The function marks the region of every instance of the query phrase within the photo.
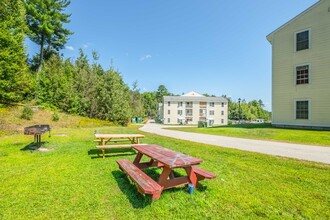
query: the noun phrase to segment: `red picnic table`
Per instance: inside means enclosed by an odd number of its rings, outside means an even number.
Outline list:
[[[191,184],[195,187],[199,186],[197,182],[206,178],[209,179],[215,178],[214,174],[208,171],[202,169],[195,166],[203,162],[201,159],[196,158],[153,144],[148,145],[138,145],[131,147],[138,152],[133,163],[128,160],[118,160],[117,162],[122,170],[125,171],[138,186],[138,191],[143,194],[152,194],[152,200],[160,199],[159,198],[163,190],[187,184]],[[162,167],[162,172],[157,182],[147,175],[141,169],[151,167]],[[180,168],[185,169],[186,176],[175,177],[173,170]],[[145,162],[140,162],[143,156],[149,157],[151,161]]]

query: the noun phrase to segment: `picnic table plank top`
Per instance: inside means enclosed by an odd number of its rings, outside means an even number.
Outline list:
[[[203,160],[186,155],[154,144],[148,144],[150,145],[145,145],[133,146],[132,148],[145,155],[157,161],[158,161],[166,166],[171,168],[182,167],[188,167],[190,166],[199,164],[203,162]]]
[[[144,138],[145,136],[141,134],[95,134],[95,137],[98,138]]]

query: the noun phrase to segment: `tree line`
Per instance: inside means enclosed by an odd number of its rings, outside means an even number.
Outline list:
[[[93,118],[108,120],[118,124],[125,125],[129,122],[131,117],[157,117],[158,111],[158,103],[162,102],[162,96],[171,94],[164,85],[160,85],[156,91],[148,92],[141,92],[136,81],[130,87],[123,80],[121,73],[113,67],[104,70],[98,62],[99,56],[96,52],[92,52],[92,60],[90,60],[81,48],[77,59],[65,59],[60,53],[68,40],[69,35],[74,34],[69,30],[64,28],[64,24],[69,22],[70,15],[62,12],[71,2],[67,0],[1,0],[0,6],[0,103],[7,104],[22,102],[30,102],[72,114],[76,114]],[[263,110],[262,102],[252,101],[247,103],[243,100],[240,107],[242,119],[267,118],[267,112]],[[25,50],[24,43],[26,36],[40,47],[39,52],[29,59]],[[229,116],[231,120],[237,118],[238,109],[237,104],[229,99]]]

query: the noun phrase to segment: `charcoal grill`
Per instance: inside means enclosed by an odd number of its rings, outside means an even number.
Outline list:
[[[24,134],[27,135],[34,135],[34,141],[38,147],[40,147],[41,141],[41,135],[47,132],[49,132],[49,138],[50,136],[50,132],[51,130],[49,125],[45,124],[46,125],[35,125],[27,127],[24,128]]]

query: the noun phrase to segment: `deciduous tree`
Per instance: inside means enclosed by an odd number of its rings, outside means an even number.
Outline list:
[[[26,63],[26,59],[24,45],[23,47],[25,32],[25,22],[24,18],[25,12],[21,0],[1,0],[0,3],[0,103],[8,103],[20,101],[26,96],[31,86],[31,82]]]

